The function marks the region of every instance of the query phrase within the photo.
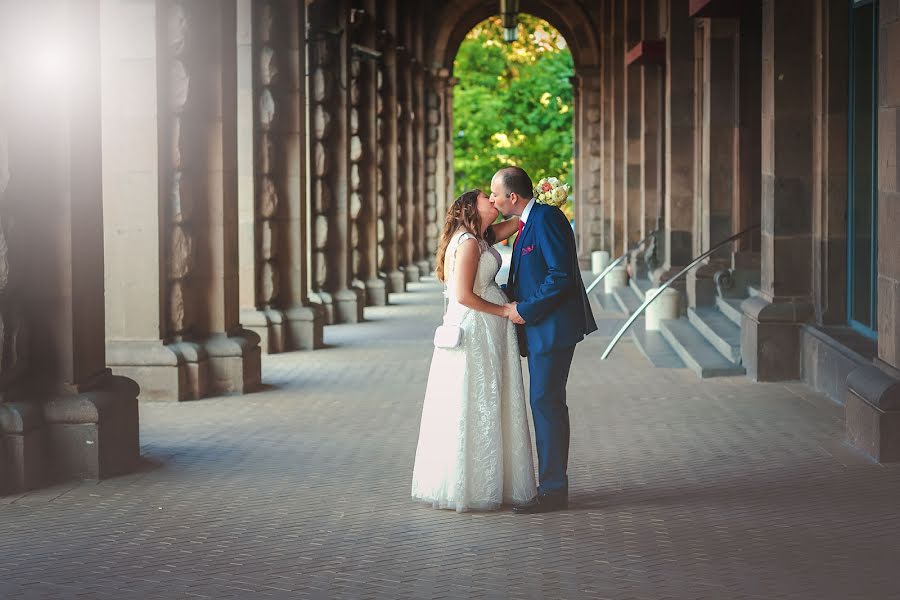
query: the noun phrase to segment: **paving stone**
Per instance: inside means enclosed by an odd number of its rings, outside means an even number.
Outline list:
[[[900,596],[895,560],[900,550],[900,467],[875,465],[844,444],[842,409],[801,384],[755,384],[742,377],[700,381],[688,369],[656,370],[625,340],[607,362],[598,360],[622,314],[598,312],[600,331],[578,347],[568,389],[572,428],[570,510],[546,515],[518,516],[507,510],[485,514],[436,511],[410,501],[409,488],[422,400],[431,354],[431,334],[440,317],[439,287],[427,280],[392,298],[392,306],[367,309],[367,323],[326,328],[327,350],[264,357],[264,392],[185,403],[141,403],[142,467],[137,473],[97,483],[69,484],[1,500],[0,516],[0,598],[297,598],[722,599],[880,599]]]

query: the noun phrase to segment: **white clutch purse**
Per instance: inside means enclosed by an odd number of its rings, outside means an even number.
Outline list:
[[[434,346],[440,348],[456,348],[462,343],[462,328],[455,325],[441,325],[436,328],[434,336]]]

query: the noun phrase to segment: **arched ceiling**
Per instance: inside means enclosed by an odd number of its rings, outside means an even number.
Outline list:
[[[584,69],[597,67],[600,63],[600,42],[598,30],[600,14],[600,8],[590,12],[586,11],[581,0],[521,0],[519,12],[531,14],[547,21],[565,37],[573,56],[576,73]],[[452,71],[454,58],[466,34],[476,25],[488,17],[498,14],[500,3],[496,0],[456,0],[440,3],[441,7],[431,22],[426,38],[431,40],[428,62],[434,66],[447,68]]]

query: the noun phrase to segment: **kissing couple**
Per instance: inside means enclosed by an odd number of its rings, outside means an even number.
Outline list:
[[[489,196],[479,190],[466,191],[450,205],[437,249],[436,275],[445,284],[448,301],[442,324],[438,329],[424,400],[412,482],[412,498],[439,508],[466,511],[496,510],[511,503],[514,513],[540,513],[568,508],[568,463],[570,428],[565,389],[576,344],[597,329],[580,274],[573,231],[566,216],[558,207],[537,202],[530,177],[519,167],[505,167],[492,177]],[[495,280],[503,260],[493,245],[517,232],[507,285],[500,287]],[[527,357],[530,386],[530,399],[538,461],[538,482],[536,486],[521,359]],[[500,213],[506,220],[495,223]]]

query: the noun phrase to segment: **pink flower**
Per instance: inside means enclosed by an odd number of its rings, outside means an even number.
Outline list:
[[[550,183],[544,183],[542,186],[542,191],[546,192],[550,191],[552,187]]]

